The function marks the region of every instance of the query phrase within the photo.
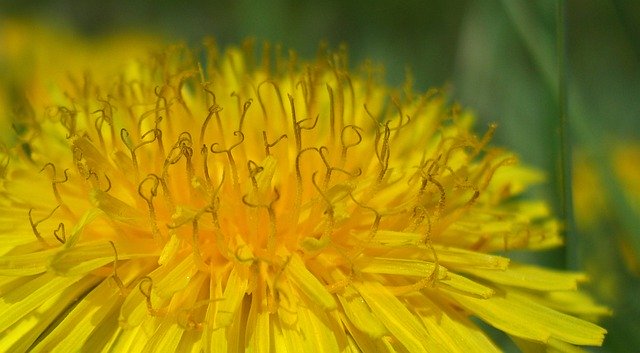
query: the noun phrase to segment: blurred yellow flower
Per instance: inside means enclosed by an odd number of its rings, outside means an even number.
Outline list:
[[[612,331],[607,340],[606,348],[613,352],[632,350],[640,344],[640,338],[636,335],[640,322],[640,305],[637,294],[640,289],[640,230],[638,223],[640,212],[640,168],[636,162],[640,157],[640,143],[631,141],[618,140],[608,145],[612,148],[596,152],[579,149],[574,157],[573,189],[577,229],[580,236],[581,260],[586,271],[593,280],[589,287],[597,298],[612,308],[615,314],[602,323]]]
[[[618,142],[606,156],[609,160],[596,162],[593,157],[583,151],[575,156],[575,169],[573,181],[576,222],[579,230],[584,233],[596,233],[605,228],[615,227],[616,231],[612,234],[606,234],[607,242],[616,244],[624,258],[627,269],[636,274],[640,274],[640,259],[637,246],[639,241],[633,239],[640,236],[634,224],[628,224],[624,218],[637,220],[640,213],[640,168],[637,161],[640,157],[640,144],[631,142]],[[608,174],[603,175],[602,168],[598,169],[598,163],[604,163],[611,166],[611,170],[607,170]],[[626,208],[619,206],[625,204]]]
[[[536,171],[518,165],[512,153],[488,146],[494,126],[479,138],[470,132],[473,116],[447,104],[441,92],[396,92],[379,83],[371,72],[349,74],[345,54],[322,51],[316,61],[298,64],[294,54],[286,59],[266,46],[261,61],[255,62],[250,46],[221,53],[209,41],[201,53],[175,46],[115,72],[105,71],[47,89],[47,99],[30,98],[36,114],[15,119],[16,142],[2,151],[0,189],[0,351],[255,352],[496,352],[501,351],[469,317],[475,316],[527,345],[548,345],[564,351],[579,345],[600,345],[606,330],[576,317],[605,312],[575,289],[586,276],[513,263],[494,252],[511,249],[540,249],[560,244],[557,226],[544,203],[515,197],[541,177]]]

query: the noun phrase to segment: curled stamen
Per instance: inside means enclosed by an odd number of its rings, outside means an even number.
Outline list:
[[[301,89],[304,99],[306,107],[307,106],[309,106],[310,102],[310,93],[312,82],[310,82],[305,81],[305,78],[310,80],[311,81],[311,75],[309,71],[310,69],[311,68],[307,67],[307,72],[305,72],[305,74],[303,78],[296,83],[295,87]]]
[[[363,138],[361,133],[359,132],[364,130],[356,125],[348,125],[343,127],[341,133],[341,143],[342,147],[341,156],[341,162],[343,165],[346,160],[347,152],[348,148],[354,147],[358,145],[362,142]],[[357,137],[355,142],[350,143],[346,142],[346,132],[348,128],[355,133]]]
[[[84,157],[82,149],[76,146],[73,146],[72,151],[73,159],[79,169],[82,171],[83,169],[82,161]]]
[[[160,87],[161,86],[156,86],[154,90],[154,94],[155,94],[157,98],[156,103],[156,107],[155,109],[158,113],[163,110],[165,111],[167,118],[168,121],[171,122],[170,115],[170,108],[169,110],[170,105],[168,101],[164,95],[166,90],[166,86]]]
[[[120,136],[121,140],[130,151],[134,150],[134,146],[130,136],[130,134],[126,128],[122,128],[120,131]]]
[[[378,182],[382,181],[387,170],[389,166],[390,150],[389,142],[390,134],[389,121],[384,126],[384,131],[382,134],[379,130],[376,132],[375,145],[375,152],[381,167],[378,177]],[[377,146],[381,143],[380,147]]]
[[[440,266],[437,253],[433,245],[431,237],[431,223],[429,218],[428,221],[427,228],[423,237],[423,242],[431,252],[433,257],[434,267],[430,274],[426,276],[420,281],[412,285],[406,286],[395,287],[394,291],[399,295],[407,294],[413,291],[421,289],[428,285],[435,286],[438,279],[438,275],[440,268]]]
[[[438,174],[440,166],[439,161],[442,157],[441,153],[436,159],[429,159],[423,163],[423,164],[420,168],[420,172],[422,180],[420,188],[418,194],[419,196],[423,195],[426,188],[428,184],[431,180],[430,180],[433,176]],[[424,169],[428,164],[429,166],[425,173]]]
[[[87,175],[84,179],[88,181],[92,176],[95,180],[96,181],[91,182],[92,186],[92,188],[99,188],[100,184],[101,184],[100,181],[99,177],[96,172],[92,171],[94,170],[89,170]],[[106,174],[103,174],[105,178],[107,181],[107,188],[102,191],[107,192],[111,189],[112,186],[111,181]]]
[[[493,177],[493,176],[498,169],[504,166],[512,165],[516,163],[517,163],[517,159],[514,157],[509,157],[502,160],[489,169],[483,181],[478,187],[479,190],[485,190],[488,185]]]
[[[233,136],[239,136],[239,141],[234,144],[227,149],[217,149],[218,143],[215,143],[211,145],[210,151],[215,154],[226,153],[231,167],[234,179],[234,185],[239,185],[239,178],[236,164],[232,154],[232,150],[244,142],[244,134],[240,131],[235,131]]]
[[[187,146],[182,146],[181,150],[186,159],[186,163],[187,173],[189,177],[189,180],[192,180],[195,174],[195,171],[192,162],[193,150],[191,147]]]
[[[394,96],[391,99],[394,106],[395,106],[398,111],[399,119],[398,125],[390,129],[395,132],[394,138],[397,138],[400,130],[406,126],[411,122],[411,117],[407,115],[406,117],[408,122],[404,123],[403,121],[404,117],[403,111],[400,103],[398,97]]]
[[[104,192],[109,192],[112,186],[112,183],[110,179],[107,174],[104,174],[104,176],[107,181],[108,185],[106,189],[105,188]]]
[[[187,147],[191,147],[193,144],[192,139],[192,135],[187,131],[183,131],[179,136],[175,145],[177,147],[182,148],[186,146]]]
[[[211,204],[204,209],[204,212],[211,214],[216,245],[222,256],[229,260],[234,257],[234,255],[229,248],[228,239],[226,235],[222,232],[220,222],[218,215],[219,199],[216,195],[218,191],[216,191],[212,200]],[[219,190],[221,186],[217,189]]]
[[[436,186],[439,191],[440,195],[439,201],[438,202],[438,206],[436,209],[435,216],[434,214],[436,221],[440,216],[443,212],[445,207],[446,201],[446,194],[443,186],[440,182],[435,179],[430,175],[427,180]]]
[[[153,316],[160,316],[161,314],[160,312],[153,308],[151,297],[151,293],[153,285],[153,278],[146,276],[139,281],[138,287],[140,291],[145,298],[148,312]]]
[[[254,161],[250,160],[247,163],[247,167],[249,171],[249,176],[252,182],[252,184],[254,188],[254,190],[258,190],[258,186],[256,178],[256,176],[264,170],[265,169],[261,166],[257,165]]]
[[[332,145],[335,140],[335,108],[333,90],[331,86],[327,83],[326,82],[326,87],[329,97],[330,117],[330,135],[331,141]]]
[[[167,186],[165,180],[167,180],[169,176],[168,171],[169,166],[178,163],[184,155],[187,159],[187,169],[190,177],[192,177],[194,172],[190,157],[193,155],[192,144],[192,137],[189,132],[183,131],[179,136],[175,144],[174,144],[164,162],[163,168],[162,179],[163,181],[162,186],[168,196],[170,194]]]
[[[203,210],[193,217],[192,224],[192,245],[194,257],[197,266],[201,271],[206,272],[210,270],[209,266],[205,262],[202,255],[199,245],[200,244],[199,237],[199,232],[198,222],[199,218],[205,210]]]
[[[244,120],[247,112],[253,101],[253,99],[249,99],[243,104],[242,111],[240,119],[238,131],[242,131]]]
[[[199,68],[201,72],[201,81],[202,90],[205,92],[207,105],[209,106],[209,111],[211,111],[212,107],[216,105],[216,97],[214,93],[209,89],[211,82],[204,82],[204,72],[202,71],[202,67],[200,63],[198,63]]]
[[[270,155],[270,148],[275,146],[278,142],[285,138],[287,138],[287,135],[285,134],[282,135],[273,142],[271,143],[268,142],[267,135],[266,131],[263,130],[262,132],[264,144],[265,146],[265,153],[267,156]]]
[[[211,185],[211,179],[209,174],[208,161],[208,152],[209,152],[208,148],[206,144],[203,144],[200,150],[202,156],[203,164],[203,171],[207,185]]]
[[[204,141],[204,136],[208,125],[210,120],[213,116],[214,115],[219,113],[222,109],[219,105],[213,105],[209,107],[209,112],[201,126],[199,140],[199,144],[203,145]],[[215,100],[215,95],[214,98]]]
[[[355,172],[350,172],[342,168],[336,167],[332,167],[329,163],[326,153],[328,153],[328,149],[326,146],[322,146],[319,148],[315,149],[319,154],[327,170],[325,175],[325,179],[323,183],[323,188],[325,189],[328,187],[331,176],[334,171],[338,171],[343,173],[350,177],[355,177],[360,176],[362,172],[361,168],[356,168]]]
[[[267,239],[267,251],[271,254],[275,249],[275,238],[277,233],[276,222],[276,215],[273,206],[280,198],[280,193],[278,188],[274,188],[275,197],[267,204],[256,204],[250,203],[247,199],[248,194],[243,195],[242,202],[246,205],[250,207],[259,208],[265,208],[268,214],[270,227]]]
[[[60,222],[57,229],[53,231],[54,236],[61,244],[65,244],[66,242],[66,233],[64,223]]]
[[[48,166],[51,170],[51,175],[52,183],[63,183],[67,181],[68,181],[68,169],[65,169],[64,172],[65,179],[60,181],[56,179],[56,168],[54,164],[50,162],[48,162],[41,168],[40,172],[44,171]]]
[[[97,173],[92,170],[89,170],[86,177],[85,176],[85,181],[88,181],[92,176],[95,180],[93,181],[96,182],[91,184],[99,183],[99,178],[97,174]]]
[[[99,140],[101,148],[105,151],[105,144],[104,137],[102,133],[102,129],[103,123],[108,119],[104,116],[106,115],[104,109],[100,109],[93,112],[91,113],[101,113],[101,115],[94,119],[94,127],[98,135]]]
[[[33,208],[29,209],[28,216],[31,227],[34,234],[38,240],[46,245],[47,244],[43,237],[42,237],[37,229],[37,226],[51,217],[57,209],[61,207],[58,204],[51,212],[42,219],[36,222],[33,221],[32,214]]]
[[[141,181],[138,187],[138,192],[141,197],[148,203],[152,202],[153,198],[157,196],[157,189],[160,183],[160,179],[157,175],[153,174],[149,174]],[[142,190],[145,183],[150,181],[153,183],[149,189],[148,188],[148,193]]]
[[[274,203],[280,199],[280,194],[278,188],[274,188],[275,197],[267,204],[255,204],[248,201],[248,194],[243,195],[242,200],[242,202],[246,205],[250,207],[257,208],[267,208],[271,207]]]
[[[301,165],[300,161],[301,157],[305,152],[310,151],[317,151],[319,150],[315,147],[308,147],[298,152],[297,157],[296,155],[295,165],[296,175],[297,193],[298,195],[296,200],[299,201],[298,199],[301,197],[303,181],[302,178]]]
[[[113,269],[113,273],[112,276],[111,276],[118,287],[121,295],[125,294],[125,291],[126,287],[123,282],[119,276],[117,272],[118,260],[118,254],[117,250],[113,241],[109,241],[114,253]]]
[[[129,149],[133,165],[136,172],[136,179],[139,169],[136,152],[137,149],[147,144],[149,144],[155,141],[158,135],[156,132],[156,129],[150,130],[140,137],[142,141],[135,146],[128,131],[123,127],[121,130],[121,139],[127,148]],[[149,140],[144,140],[150,133],[153,137]]]
[[[410,219],[409,224],[404,230],[406,232],[414,232],[421,225],[425,218],[427,218],[430,224],[430,220],[426,208],[420,205],[413,207],[412,215]]]
[[[76,135],[77,115],[77,110],[71,110],[65,107],[59,107],[58,112],[60,115],[59,122],[68,130],[67,138]]]
[[[141,142],[137,145],[135,146],[134,150],[136,150],[141,147],[147,144],[149,144],[155,141],[159,135],[160,130],[155,128],[144,133],[140,138]],[[151,139],[145,140],[147,136],[151,136]]]
[[[61,180],[56,179],[56,168],[54,164],[49,162],[42,167],[41,172],[45,170],[48,166],[51,170],[51,183],[54,196],[60,205],[64,205],[59,191],[57,185],[67,182],[69,180],[68,173],[68,169],[63,170],[64,178],[65,179]],[[70,212],[66,206],[65,208],[66,211]]]
[[[473,184],[469,182],[467,178],[460,178],[457,174],[452,168],[448,166],[444,166],[445,170],[449,171],[454,178],[458,181],[456,188],[461,189],[470,189],[474,191],[474,192],[470,200],[468,200],[466,204],[461,209],[466,209],[472,206],[475,202],[479,196],[480,190]]]
[[[107,95],[107,98],[105,99],[99,97],[98,96],[97,101],[103,104],[103,108],[99,110],[95,111],[97,112],[98,111],[102,112],[102,116],[106,122],[110,125],[114,124],[113,123],[113,112],[119,110],[112,104],[111,104],[110,100],[112,97],[111,95]]]
[[[163,167],[163,176],[165,176],[169,165],[177,164],[182,157],[183,155],[181,145],[180,147],[178,143],[171,148],[170,152],[169,153],[165,159]]]
[[[311,118],[304,119],[299,121],[298,122],[297,124],[300,130],[313,130],[317,124],[319,119],[319,115],[316,115],[316,116],[314,119],[312,124],[308,126],[302,126],[302,123],[312,120]]]
[[[302,149],[301,132],[303,130],[310,130],[314,129],[319,119],[319,115],[316,116],[312,125],[308,126],[303,126],[301,125],[303,122],[311,120],[311,118],[304,119],[298,122],[295,109],[294,98],[288,93],[289,102],[290,100],[291,111],[294,133],[296,144],[296,148],[298,152]]]
[[[325,239],[332,234],[335,222],[334,215],[335,211],[330,199],[326,195],[319,187],[316,181],[316,176],[317,172],[312,173],[312,183],[322,198],[325,202],[327,206],[325,212],[329,218],[328,224],[322,236]]]
[[[273,87],[277,97],[280,104],[281,115],[286,117],[286,113],[283,100],[282,95],[278,86],[276,83],[270,80],[265,80],[259,84],[256,90],[256,94],[266,120],[267,114],[266,107],[262,98],[260,88],[265,84],[269,84]]]
[[[380,119],[374,117],[374,116],[369,109],[366,103],[362,105],[367,115],[372,121],[375,125],[376,127],[380,127],[383,125],[380,123]]]
[[[369,244],[375,237],[379,229],[379,225],[383,216],[377,210],[372,207],[365,205],[357,200],[355,198],[351,192],[348,193],[353,202],[360,207],[368,210],[374,213],[375,217],[374,221],[371,226],[369,235],[365,241],[360,243],[359,247],[356,247],[349,258],[354,259],[358,257],[364,251],[366,244]]]
[[[149,209],[149,218],[151,223],[152,233],[155,239],[160,239],[161,235],[160,231],[157,224],[156,213],[153,203],[153,198],[157,197],[157,189],[161,182],[161,180],[157,175],[153,174],[148,174],[139,184],[138,189],[138,193],[145,201]],[[153,184],[148,188],[144,185],[150,182]]]
[[[162,120],[162,116],[160,115],[158,110],[154,108],[150,110],[143,113],[140,117],[137,122],[137,129],[138,133],[143,130],[143,126],[146,120],[151,117],[154,117],[154,119],[151,130],[156,129],[158,128],[159,124]]]
[[[326,189],[328,186],[333,169],[330,165],[325,154],[328,150],[327,146],[322,146],[317,150],[326,168],[326,172],[325,177],[323,184],[323,189]]]
[[[297,150],[299,154],[301,151],[301,135],[297,120],[295,109],[294,99],[292,95],[288,94],[289,101],[290,103],[292,120],[293,124],[294,134],[296,146],[296,150]]]
[[[219,149],[215,148],[219,145],[219,143],[213,143],[210,149],[212,153],[224,153],[229,152],[241,144],[244,140],[244,134],[240,131],[235,131],[233,136],[239,136],[240,138],[238,142],[237,142],[227,149]]]

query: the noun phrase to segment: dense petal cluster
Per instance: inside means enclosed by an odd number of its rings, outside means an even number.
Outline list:
[[[0,333],[0,348],[9,351],[38,351],[323,352],[491,352],[500,350],[469,318],[475,316],[510,335],[523,345],[549,344],[559,349],[601,344],[605,330],[568,314],[589,315],[603,311],[575,289],[585,276],[512,263],[495,252],[512,249],[536,249],[559,245],[558,226],[543,203],[515,197],[541,175],[517,164],[513,154],[488,146],[494,126],[479,138],[471,132],[472,116],[447,102],[442,92],[396,92],[378,83],[371,69],[355,76],[347,71],[346,54],[321,51],[316,61],[300,64],[267,48],[257,63],[250,47],[220,52],[209,42],[200,53],[175,46],[96,81],[89,75],[49,92],[56,105],[14,122],[16,145],[3,149],[0,188]]]

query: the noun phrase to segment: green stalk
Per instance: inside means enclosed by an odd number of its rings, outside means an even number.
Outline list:
[[[565,0],[558,0],[556,13],[557,35],[556,43],[557,53],[556,59],[558,70],[554,72],[553,49],[553,41],[549,38],[549,34],[533,22],[528,15],[525,1],[502,0],[503,5],[511,19],[516,30],[522,39],[553,95],[557,97],[560,116],[558,123],[560,148],[561,152],[557,172],[562,180],[559,184],[561,199],[562,216],[566,229],[566,260],[568,268],[575,268],[581,264],[578,255],[578,238],[573,221],[571,175],[571,143],[568,132],[573,131],[584,149],[599,162],[594,166],[608,193],[619,222],[628,231],[616,236],[623,237],[632,246],[636,254],[640,254],[640,235],[632,233],[640,229],[640,219],[636,214],[625,190],[616,176],[612,165],[610,152],[604,137],[603,127],[595,126],[598,119],[590,115],[577,87],[567,80],[565,31],[566,29]],[[567,104],[570,98],[573,104]],[[569,116],[572,120],[569,127]]]
[[[565,0],[557,0],[555,15],[556,33],[555,44],[548,31],[538,25],[528,14],[527,2],[519,1],[503,0],[502,2],[516,30],[522,39],[548,88],[556,101],[557,108],[553,126],[553,141],[558,151],[553,172],[556,183],[557,205],[560,219],[563,224],[566,243],[564,250],[564,257],[565,267],[573,269],[578,268],[578,242],[573,214],[571,164],[571,143],[567,96],[565,33]]]
[[[558,165],[559,189],[561,212],[561,216],[565,226],[566,241],[565,254],[566,267],[572,269],[577,269],[579,266],[579,250],[573,210],[572,165],[572,143],[570,133],[571,132],[568,112],[567,93],[566,50],[566,13],[565,0],[558,0],[556,8],[556,43],[557,65],[558,105],[559,141],[560,151]]]

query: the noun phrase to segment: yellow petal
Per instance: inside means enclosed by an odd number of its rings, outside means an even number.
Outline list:
[[[479,297],[484,298],[488,298],[494,294],[494,290],[490,288],[465,277],[454,273],[450,271],[446,278],[439,281],[438,284],[446,285],[456,290]]]
[[[123,329],[120,333],[117,340],[116,340],[111,348],[110,352],[140,352],[144,347],[150,336],[145,330],[143,326],[134,327]]]
[[[583,320],[561,313],[532,301],[512,291],[508,291],[503,295],[495,295],[487,299],[480,299],[443,289],[469,312],[473,313],[491,325],[511,335],[537,341],[546,342],[553,337],[569,343],[581,345],[601,345],[606,332],[603,328]]]
[[[64,245],[68,248],[74,246],[79,239],[85,227],[90,223],[100,214],[100,210],[93,208],[87,211],[82,215],[81,219],[77,221],[70,233],[67,237],[66,241]]]
[[[146,215],[137,208],[128,204],[106,192],[97,189],[93,189],[91,193],[90,197],[93,204],[113,220],[133,225],[142,226],[148,223],[148,216]]]
[[[48,249],[42,251],[16,255],[5,255],[0,258],[0,275],[5,276],[28,276],[38,274],[46,271],[50,257],[58,251],[58,249]]]
[[[158,296],[162,298],[169,298],[175,293],[185,288],[189,283],[194,275],[197,271],[197,268],[194,262],[193,253],[183,258],[176,258],[165,266],[160,267],[149,275],[153,280],[153,290],[156,291]]]
[[[406,276],[427,277],[432,275],[436,268],[436,264],[432,262],[419,260],[396,258],[360,257],[354,264],[357,270],[364,273],[375,273]],[[438,278],[444,278],[447,272],[445,268],[440,267],[438,273]]]
[[[261,301],[254,297],[252,300],[252,304],[246,326],[247,328],[247,350],[256,353],[269,353],[271,348],[270,321],[270,313],[263,309],[266,309],[266,303],[261,303]]]
[[[354,282],[353,284],[372,311],[387,328],[410,353],[421,353],[429,350],[434,351],[443,351],[441,347],[433,341],[424,327],[399,299],[394,296],[383,286],[376,282]]]
[[[115,254],[110,243],[106,242],[96,242],[89,244],[85,244],[65,249],[59,252],[51,258],[49,266],[50,270],[60,275],[70,276],[71,275],[85,274],[95,269],[105,265],[111,263],[115,260]]]
[[[71,286],[80,278],[78,277],[58,277],[50,273],[45,273],[34,278],[30,281],[25,283],[19,287],[12,290],[2,297],[0,303],[0,332],[4,332],[7,328],[40,306],[44,301]]]
[[[317,352],[336,353],[340,352],[336,338],[339,332],[333,330],[329,323],[325,312],[318,307],[315,311],[304,306],[298,307],[299,320],[298,327],[304,338],[304,352]]]
[[[381,245],[393,247],[412,245],[418,243],[424,237],[422,234],[406,232],[387,230],[378,230],[375,235],[372,241]]]
[[[33,352],[51,352],[56,350],[63,352],[75,352],[90,349],[84,345],[91,333],[99,327],[107,316],[116,310],[122,300],[118,292],[114,287],[110,280],[105,280],[94,289],[81,301],[71,311],[48,335],[34,347]]]
[[[295,284],[306,296],[325,309],[330,310],[336,308],[336,303],[333,297],[312,273],[308,270],[300,257],[295,252],[291,257],[287,266],[287,273]]]
[[[486,279],[492,282],[512,286],[544,291],[551,291],[574,290],[577,288],[577,284],[586,280],[586,276],[581,273],[556,271],[539,267],[516,264],[512,264],[505,271],[494,271],[480,270],[469,268],[463,268],[464,272],[472,274],[477,277]]]
[[[51,296],[38,307],[22,319],[14,324],[0,335],[0,351],[5,352],[27,352],[30,347],[38,338],[41,333],[60,315],[71,306],[74,301],[90,288],[96,285],[99,279],[98,277],[87,276],[58,294]]]
[[[287,323],[280,320],[275,325],[279,331],[278,336],[280,336],[277,343],[279,348],[282,347],[282,350],[288,352],[286,353],[304,352],[304,338],[297,325],[292,325]],[[278,317],[281,318],[280,311]]]
[[[163,351],[168,352],[176,352],[176,350],[184,332],[184,329],[180,327],[177,323],[170,320],[164,319],[158,326],[152,337],[147,342],[142,352],[146,353],[150,353]]]
[[[377,339],[372,340],[370,336],[354,327],[349,319],[344,318],[343,321],[345,328],[349,330],[350,336],[349,344],[354,352],[360,352],[367,353],[365,352],[388,353],[395,353],[396,351],[392,345],[387,341],[388,336],[381,337]]]
[[[71,247],[67,247],[56,254],[50,259],[49,269],[61,275],[69,276],[79,274],[84,274],[102,266],[112,263],[115,259],[115,254],[113,246],[108,241],[95,241]],[[132,240],[127,244],[123,244],[118,250],[118,259],[123,260],[154,256],[156,251],[147,250],[150,246],[148,241],[142,241]]]
[[[468,353],[466,352],[500,353],[501,351],[486,335],[483,331],[472,322],[467,316],[452,308],[448,304],[441,302],[433,302],[426,297],[420,296],[414,296],[410,299],[413,306],[425,311],[420,313],[420,318],[426,327],[430,335],[440,342],[451,352]]]
[[[338,299],[348,320],[357,329],[367,334],[371,338],[378,339],[388,332],[384,325],[375,317],[368,306],[363,301],[361,297],[352,287],[348,286],[338,295]]]
[[[223,297],[218,302],[213,304],[217,307],[214,323],[215,321],[214,327],[216,328],[229,326],[235,320],[237,320],[237,311],[246,292],[248,284],[247,277],[241,274],[239,267],[234,267],[229,275]]]
[[[463,249],[439,246],[434,244],[434,247],[438,257],[438,261],[446,267],[452,270],[460,268],[500,269],[506,269],[509,263],[509,259],[502,257]]]

